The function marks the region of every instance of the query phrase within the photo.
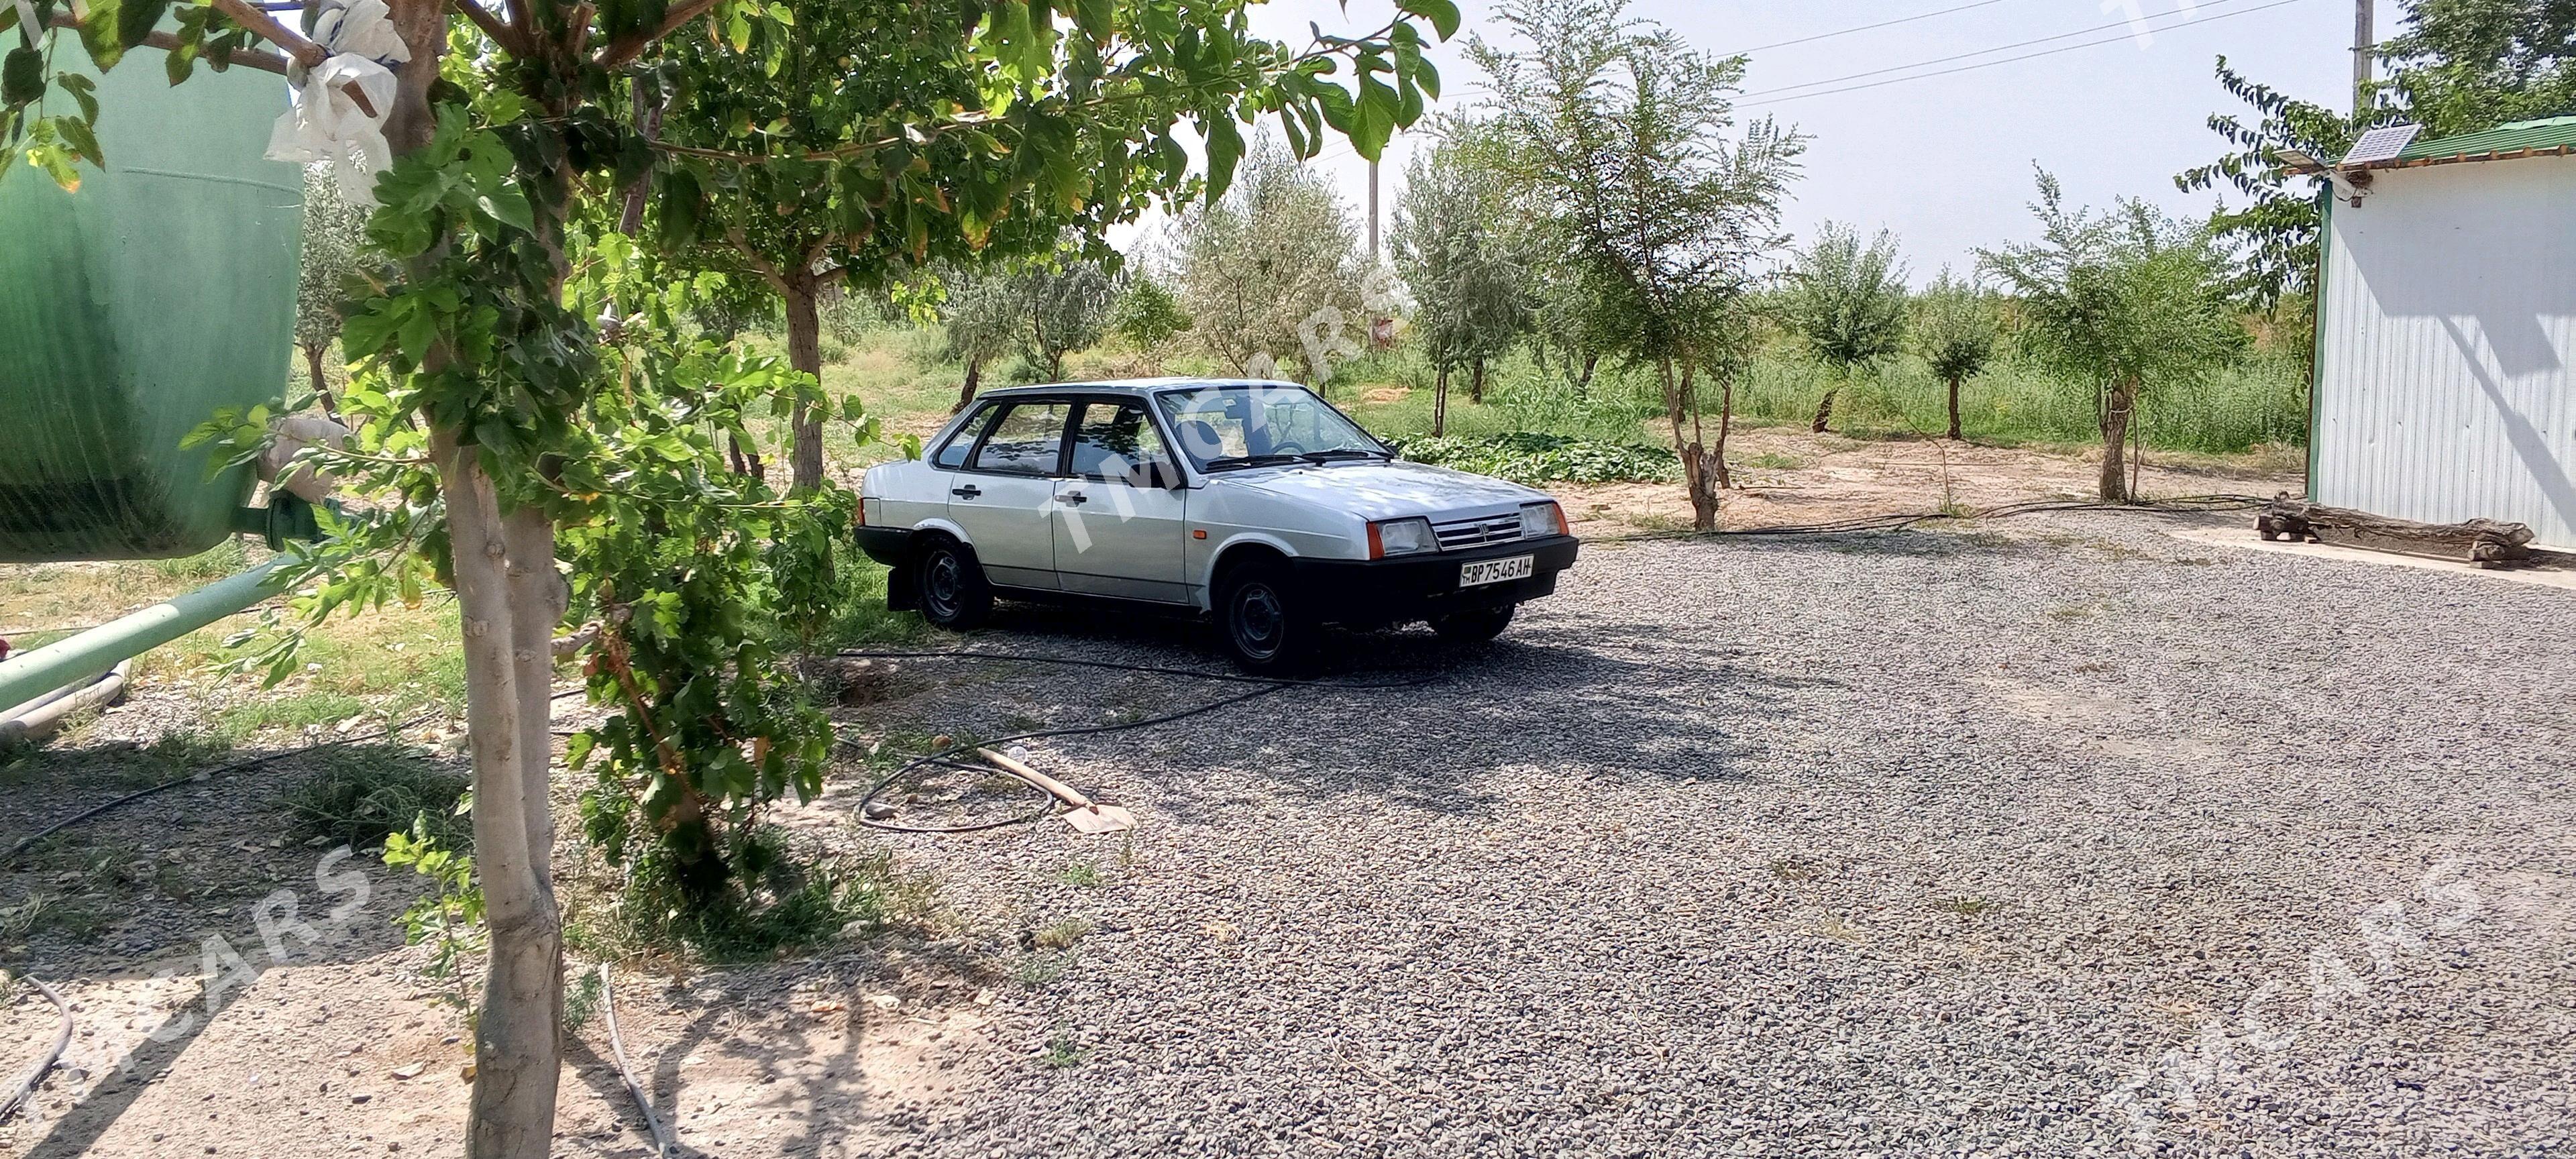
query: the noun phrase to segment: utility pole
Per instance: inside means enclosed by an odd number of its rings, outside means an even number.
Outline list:
[[[1368,166],[1369,191],[1368,200],[1368,240],[1370,261],[1374,266],[1380,255],[1380,210],[1379,187],[1379,163],[1373,159]],[[2360,0],[2366,6],[2371,0]]]
[[[2356,121],[2363,119],[2371,109],[2369,89],[2373,81],[2376,42],[2374,0],[2356,0],[2356,16],[2353,58],[2354,97],[2353,108]]]

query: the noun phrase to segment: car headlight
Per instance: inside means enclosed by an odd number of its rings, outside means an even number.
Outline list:
[[[1525,538],[1531,538],[1566,534],[1567,530],[1561,509],[1556,502],[1541,502],[1523,505],[1520,509],[1521,535]]]
[[[1385,558],[1438,551],[1439,544],[1430,522],[1423,518],[1410,518],[1373,523],[1368,526],[1370,558]]]

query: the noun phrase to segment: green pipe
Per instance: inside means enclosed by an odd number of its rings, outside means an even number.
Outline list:
[[[285,557],[277,557],[252,569],[60,641],[0,660],[0,711],[30,702],[56,689],[89,680],[110,670],[119,663],[263,601],[283,587],[278,569]]]

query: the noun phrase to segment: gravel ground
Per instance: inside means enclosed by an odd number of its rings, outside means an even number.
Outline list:
[[[1530,1155],[1875,1154],[2552,1155],[2576,1153],[2576,807],[2567,755],[2576,724],[2576,596],[2495,580],[2179,542],[2139,516],[2039,517],[1976,533],[1771,542],[1595,544],[1570,580],[1491,649],[1457,657],[1421,633],[1354,640],[1343,679],[1441,674],[1427,687],[1363,692],[1304,689],[1154,731],[1036,746],[1038,763],[1139,813],[1133,840],[1079,837],[1062,826],[899,844],[978,925],[1094,929],[1069,951],[1025,948],[993,1028],[998,1073],[973,1096],[905,1109],[891,1151],[943,1155]],[[985,701],[1068,724],[1216,699],[1222,686],[1026,669],[954,675]],[[1172,664],[1173,632],[1020,612],[975,645]],[[982,710],[984,736],[1027,723]]]

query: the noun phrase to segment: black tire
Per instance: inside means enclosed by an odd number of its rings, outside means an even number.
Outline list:
[[[952,540],[934,537],[924,547],[912,570],[916,588],[916,605],[925,620],[937,627],[953,630],[969,630],[982,624],[990,614],[993,598],[991,588],[972,552]]]
[[[1429,624],[1444,641],[1457,644],[1483,643],[1497,638],[1511,623],[1517,605],[1506,604],[1499,607],[1458,613],[1433,619]]]
[[[1312,658],[1318,627],[1302,614],[1283,567],[1266,561],[1249,563],[1228,570],[1218,585],[1214,609],[1219,638],[1228,655],[1246,672],[1267,675],[1302,673]]]

